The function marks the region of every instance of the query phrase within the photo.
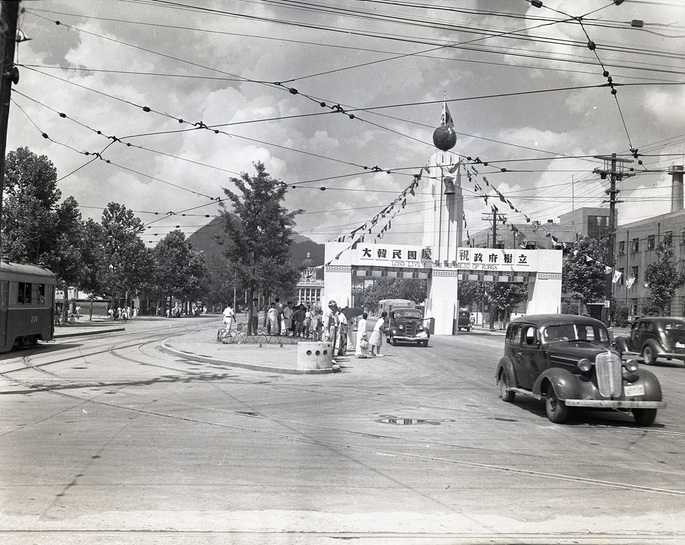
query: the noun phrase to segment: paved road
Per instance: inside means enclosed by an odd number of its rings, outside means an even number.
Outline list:
[[[241,544],[375,543],[447,544],[484,543],[685,543],[684,423],[685,369],[679,364],[656,366],[669,405],[650,429],[637,427],[629,417],[615,413],[579,413],[562,426],[547,421],[542,404],[525,400],[511,404],[500,402],[492,374],[502,349],[502,337],[476,333],[433,338],[429,348],[384,346],[385,357],[371,360],[342,359],[340,374],[296,375],[241,369],[219,361],[209,363],[158,349],[163,340],[199,342],[207,334],[207,350],[213,350],[217,319],[131,320],[124,331],[63,338],[43,348],[0,356],[0,414],[3,435],[0,445],[0,541],[4,544]],[[288,349],[273,346],[277,358]]]

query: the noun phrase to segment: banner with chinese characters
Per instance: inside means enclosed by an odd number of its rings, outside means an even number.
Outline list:
[[[473,248],[465,247],[457,249],[457,260],[453,267],[460,269],[491,271],[516,272],[533,272],[537,270],[538,263],[537,262],[538,250],[509,249]]]
[[[457,259],[453,261],[433,261],[431,249],[418,246],[369,244],[358,244],[357,249],[357,264],[380,267],[430,268],[435,269],[452,269],[484,271],[519,272],[535,272],[537,268],[537,250],[475,248],[467,247],[457,248]]]
[[[419,246],[397,245],[365,244],[358,244],[357,249],[357,264],[362,265],[385,267],[428,268],[432,268],[431,252],[429,248],[423,248]]]

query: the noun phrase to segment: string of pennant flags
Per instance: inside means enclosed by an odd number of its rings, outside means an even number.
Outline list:
[[[397,214],[405,208],[409,195],[415,196],[417,188],[424,172],[430,172],[426,164],[413,178],[412,182],[388,205],[379,212],[370,220],[357,227],[347,234],[336,239],[337,243],[349,241],[349,244],[324,266],[328,266],[339,259],[341,255],[359,243],[364,242],[366,237],[373,234],[374,230],[378,225],[383,224],[380,230],[376,233],[375,238],[382,239],[385,233],[391,229],[393,220]],[[559,239],[552,233],[543,227],[539,221],[533,221],[489,181],[485,175],[481,175],[473,163],[464,167],[467,178],[486,205],[490,207],[494,216],[500,220],[503,225],[507,225],[507,217],[501,214],[496,202],[501,202],[514,212],[523,216],[534,232],[541,230],[551,239],[555,248],[560,247],[565,250],[570,246]],[[606,275],[613,274],[612,283],[618,283],[623,273],[608,265],[602,263],[585,254],[586,262],[596,262],[603,267]],[[521,245],[524,249],[526,245],[525,233],[518,228],[512,223],[508,223],[509,229],[517,235],[525,236]],[[466,233],[467,245],[472,245],[465,214],[463,214],[463,222]],[[629,290],[636,280],[633,276],[626,280],[626,286]],[[495,192],[496,198],[486,193],[483,185]],[[455,171],[463,164],[460,160],[455,167]],[[578,250],[574,250],[574,255],[578,255]]]

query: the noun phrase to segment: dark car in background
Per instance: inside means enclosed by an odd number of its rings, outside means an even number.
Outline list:
[[[685,362],[685,318],[677,317],[644,317],[634,321],[629,336],[620,336],[615,339],[615,347],[622,354],[637,354],[641,355],[646,365],[654,364],[658,358],[670,360],[676,359]]]
[[[524,316],[511,321],[506,332],[504,354],[496,368],[495,377],[499,386],[501,400],[511,403],[518,394],[544,401],[547,415],[550,421],[560,424],[566,420],[569,407],[579,407],[630,411],[638,424],[648,426],[654,422],[658,408],[665,407],[659,382],[654,374],[639,367],[636,360],[623,361],[621,356],[612,346],[608,330],[601,321],[588,317],[558,314]]]
[[[430,331],[424,321],[422,311],[416,308],[395,308],[389,312],[386,332],[387,342],[393,346],[400,342],[416,343],[423,346],[427,346],[430,335]]]
[[[473,322],[471,314],[469,310],[460,309],[458,313],[457,328],[460,332],[462,329],[466,329],[466,331],[470,331],[473,326]]]

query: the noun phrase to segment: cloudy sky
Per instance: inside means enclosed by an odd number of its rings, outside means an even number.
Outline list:
[[[592,171],[604,165],[593,156],[617,153],[635,172],[620,183],[619,224],[670,211],[669,167],[685,161],[685,4],[679,0],[545,0],[540,8],[525,0],[134,0],[25,0],[18,26],[28,39],[16,46],[21,79],[13,89],[7,151],[24,146],[54,162],[63,196],[75,196],[85,217],[99,218],[108,202],[119,202],[132,209],[147,227],[143,240],[152,246],[177,226],[189,235],[215,217],[231,177],[254,172],[253,162],[262,161],[270,174],[289,185],[286,207],[303,210],[295,230],[319,242],[337,238],[379,214],[407,188],[435,150],[431,136],[439,123],[443,100],[448,104],[459,137],[454,151],[469,165],[476,162],[479,185],[464,179],[466,230],[471,234],[487,227],[483,220],[491,210],[483,196],[502,194],[517,207],[508,211],[508,222],[546,221],[581,206],[606,206],[608,183]],[[420,243],[427,196],[421,183],[381,242]]]

